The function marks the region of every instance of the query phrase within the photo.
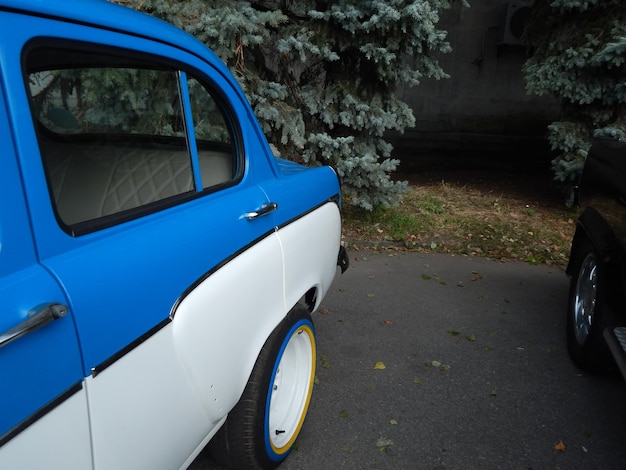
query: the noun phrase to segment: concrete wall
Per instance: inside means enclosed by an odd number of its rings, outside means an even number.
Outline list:
[[[508,151],[514,147],[521,152],[547,150],[545,137],[547,123],[558,119],[559,111],[558,103],[549,97],[541,97],[526,94],[521,68],[527,57],[528,49],[524,46],[509,44],[515,40],[515,34],[503,37],[507,3],[513,3],[511,13],[517,12],[516,8],[528,6],[529,0],[469,0],[472,8],[456,9],[444,13],[439,27],[448,31],[448,39],[453,49],[452,53],[440,55],[440,63],[451,78],[440,80],[424,80],[420,86],[399,92],[412,107],[417,120],[416,127],[394,141],[398,153],[435,149],[451,149]]]

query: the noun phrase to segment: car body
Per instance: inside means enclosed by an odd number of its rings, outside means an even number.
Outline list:
[[[618,367],[626,379],[626,142],[607,139],[597,139],[593,144],[588,154],[577,190],[576,203],[582,208],[572,243],[570,258],[566,271],[571,277],[567,318],[567,331],[568,349],[574,362],[582,368],[592,372],[609,372]]]
[[[222,462],[234,465],[276,466],[289,454],[308,408],[315,369],[315,338],[310,316],[327,292],[339,265],[347,269],[345,251],[341,248],[340,189],[337,175],[329,166],[310,169],[275,158],[239,86],[221,61],[196,39],[164,22],[103,0],[47,1],[0,0],[0,143],[2,150],[0,173],[0,355],[0,468],[95,469],[186,468],[210,440]],[[248,463],[240,462],[238,438],[245,432],[254,448]],[[252,415],[253,429],[240,416]],[[248,410],[245,401],[260,403]]]

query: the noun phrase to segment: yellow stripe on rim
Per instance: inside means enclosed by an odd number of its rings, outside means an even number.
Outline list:
[[[301,429],[308,410],[312,393],[314,383],[316,367],[316,348],[315,337],[312,328],[308,325],[303,325],[294,332],[289,342],[295,339],[295,337],[302,334],[306,334],[308,349],[311,354],[311,370],[309,378],[309,384],[303,408],[298,422],[290,438],[285,445],[278,447],[275,446],[271,434],[270,437],[270,444],[273,451],[278,455],[284,454],[290,450],[298,435]],[[297,341],[305,341],[304,337],[303,339]]]

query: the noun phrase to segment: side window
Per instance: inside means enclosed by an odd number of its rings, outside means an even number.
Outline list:
[[[43,47],[30,50],[26,58],[26,76],[30,93],[31,105],[50,193],[58,219],[74,233],[82,233],[127,220],[170,206],[195,195],[199,189],[215,188],[233,181],[237,174],[237,162],[232,129],[212,93],[199,82],[174,68],[149,60],[134,59],[112,53]],[[192,113],[185,112],[185,94],[188,90]]]
[[[232,129],[227,124],[225,115],[213,96],[199,81],[189,76],[187,81],[190,99],[194,131],[202,179],[202,185],[205,189],[235,178],[237,170],[237,166],[233,158],[234,152]]]

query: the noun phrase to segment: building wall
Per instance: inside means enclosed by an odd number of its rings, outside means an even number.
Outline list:
[[[440,27],[448,32],[448,39],[453,49],[451,53],[441,55],[440,63],[451,78],[439,80],[425,79],[420,86],[400,91],[402,98],[413,107],[417,126],[396,139],[396,148],[402,152],[423,149],[444,149],[503,150],[515,145],[522,151],[527,147],[547,148],[545,137],[547,124],[559,118],[559,107],[555,99],[526,94],[521,68],[529,52],[526,46],[514,44],[519,27],[519,21],[528,10],[520,11],[519,7],[527,7],[532,0],[469,0],[471,8],[455,8],[442,16]],[[512,3],[512,29],[503,36],[508,3]]]

